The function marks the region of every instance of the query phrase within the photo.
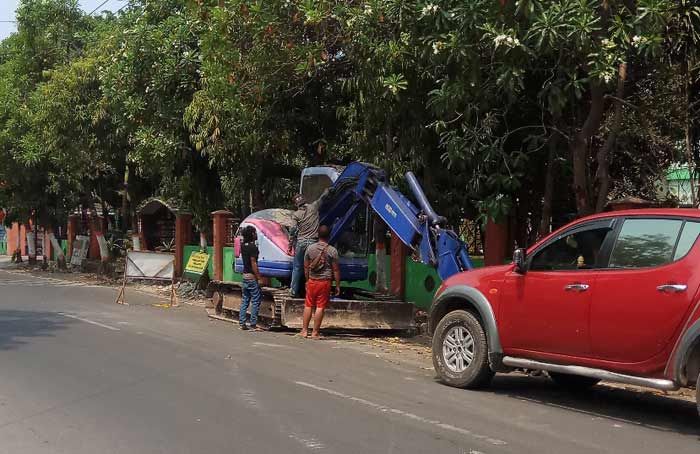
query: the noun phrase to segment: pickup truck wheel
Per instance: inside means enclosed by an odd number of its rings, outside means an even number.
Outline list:
[[[574,391],[579,391],[588,389],[600,382],[600,379],[590,377],[568,374],[552,372],[548,372],[548,374],[553,381],[559,386]]]
[[[696,400],[698,412],[700,415],[700,373],[696,382]]]
[[[436,371],[439,375],[442,382],[448,385],[461,388],[476,388],[488,385],[494,374],[488,363],[488,348],[485,332],[479,320],[472,314],[463,310],[457,310],[449,313],[438,323],[432,340],[433,363]]]

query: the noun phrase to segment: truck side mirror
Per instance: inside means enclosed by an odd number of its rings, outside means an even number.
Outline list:
[[[527,270],[526,261],[527,260],[526,255],[526,250],[522,248],[519,248],[514,251],[513,258],[513,262],[515,266],[514,271],[519,274],[526,274]]]

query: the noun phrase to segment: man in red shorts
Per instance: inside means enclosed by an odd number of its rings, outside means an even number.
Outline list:
[[[311,337],[315,339],[320,338],[320,328],[323,318],[325,309],[330,299],[332,284],[335,280],[334,296],[340,295],[340,270],[338,261],[339,255],[336,249],[328,243],[330,235],[330,229],[323,224],[318,231],[318,242],[307,247],[304,258],[304,266],[306,281],[306,295],[301,336],[307,338],[309,325],[312,315],[312,311],[315,306],[314,324]]]

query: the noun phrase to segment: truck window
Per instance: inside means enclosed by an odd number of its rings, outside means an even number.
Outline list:
[[[611,229],[606,227],[588,229],[571,234],[567,234],[546,246],[535,254],[530,265],[530,271],[545,271],[578,270],[601,268],[600,253],[604,240]]]
[[[638,268],[659,266],[671,262],[674,255],[674,249],[683,221],[672,219],[626,219],[611,253],[610,262],[610,268]]]
[[[695,243],[700,233],[700,222],[695,222],[687,221],[684,226],[674,254],[674,261],[685,257]]]

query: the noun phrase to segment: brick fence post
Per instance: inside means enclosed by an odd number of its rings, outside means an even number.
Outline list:
[[[405,296],[406,261],[408,249],[395,233],[391,235],[391,251],[390,289],[390,293],[403,300]]]
[[[175,277],[179,278],[182,276],[184,268],[184,247],[190,243],[192,239],[191,237],[192,231],[192,215],[186,213],[176,214],[175,235]]]
[[[67,260],[69,263],[73,253],[73,244],[77,235],[79,227],[80,220],[80,216],[76,214],[71,214],[73,215],[69,215],[66,233],[67,233],[67,243],[68,241],[67,250]]]
[[[496,223],[493,219],[489,218],[486,225],[485,234],[484,261],[486,266],[502,265],[507,257],[508,252],[509,231],[507,223]]]
[[[90,231],[89,250],[88,257],[91,259],[100,259],[101,257],[99,243],[97,238],[98,234],[102,234],[103,221],[101,216],[95,215],[90,217]]]
[[[50,261],[52,260],[52,251],[53,247],[50,240],[50,233],[52,232],[52,228],[49,226],[44,228],[43,239],[43,246],[44,250],[43,253],[47,260]]]
[[[221,281],[223,280],[223,249],[226,242],[226,236],[227,220],[232,216],[231,212],[224,210],[220,210],[212,213],[213,227],[213,258],[214,280]]]

